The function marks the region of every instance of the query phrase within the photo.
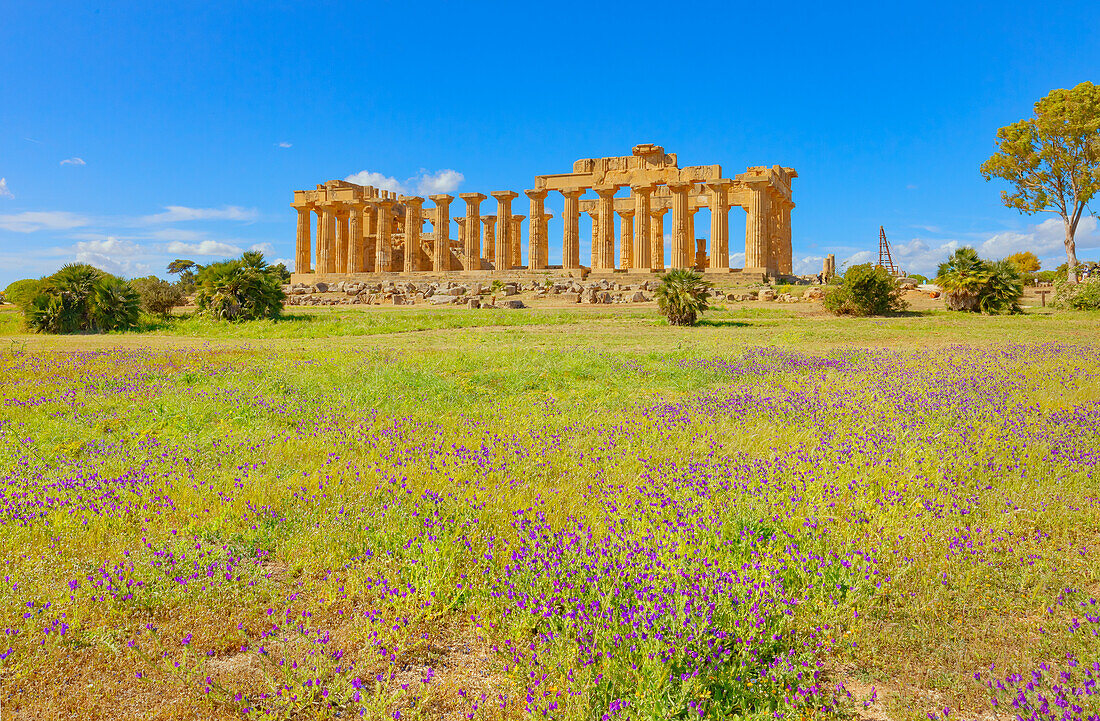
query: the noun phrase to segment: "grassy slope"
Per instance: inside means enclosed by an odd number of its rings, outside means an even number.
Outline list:
[[[777,478],[800,481],[803,495],[836,498],[831,545],[875,548],[890,582],[883,593],[852,583],[854,597],[797,620],[802,625],[829,619],[836,630],[831,672],[854,688],[879,688],[878,713],[915,720],[944,705],[981,712],[985,692],[971,677],[992,662],[1024,670],[1069,650],[1096,650],[1062,631],[1062,617],[1046,613],[1067,586],[1100,593],[1100,510],[1095,503],[1095,477],[1045,461],[1051,441],[1039,441],[1022,452],[998,417],[963,417],[974,426],[951,429],[930,416],[913,432],[913,418],[877,396],[874,377],[787,371],[735,382],[768,398],[802,390],[844,400],[833,418],[756,414],[701,419],[684,430],[654,430],[639,422],[635,408],[727,388],[731,378],[708,368],[684,368],[678,363],[765,346],[818,354],[868,347],[897,349],[919,395],[933,391],[921,369],[940,369],[950,378],[972,353],[952,347],[999,348],[1011,343],[1078,342],[1098,337],[1100,316],[1076,314],[992,318],[939,314],[884,320],[809,318],[784,309],[720,310],[698,329],[672,329],[635,310],[498,312],[373,310],[316,312],[285,323],[216,327],[191,319],[148,335],[60,338],[18,335],[11,314],[0,312],[0,331],[11,336],[0,370],[11,398],[42,398],[42,405],[4,408],[3,463],[10,478],[24,478],[27,463],[50,479],[93,466],[103,475],[124,473],[144,459],[159,496],[171,492],[174,506],[108,517],[85,511],[51,517],[50,523],[3,526],[5,570],[22,587],[0,596],[9,610],[33,597],[66,608],[77,641],[20,650],[3,668],[6,704],[40,716],[92,709],[95,714],[184,718],[233,713],[232,703],[207,704],[194,679],[160,662],[147,665],[124,648],[130,638],[154,657],[142,624],[155,623],[162,644],[194,632],[196,648],[217,650],[213,661],[183,657],[184,666],[247,689],[261,685],[258,674],[234,669],[237,622],[260,629],[268,604],[282,603],[293,590],[312,602],[337,594],[325,571],[343,568],[363,550],[363,523],[373,528],[375,546],[396,548],[421,533],[403,518],[378,518],[380,481],[368,469],[392,469],[402,447],[417,449],[396,472],[416,495],[428,488],[448,495],[447,511],[462,516],[472,502],[485,503],[474,545],[508,535],[513,513],[540,507],[552,520],[571,515],[602,526],[607,498],[592,485],[628,483],[644,472],[634,457],[676,463],[720,451],[770,459],[802,444],[815,448],[828,433],[848,434],[860,442],[884,432],[902,439],[889,448],[856,452],[868,464],[843,467],[818,458],[783,470]],[[427,648],[409,643],[405,667],[470,666],[477,673],[445,675],[440,696],[427,696],[428,716],[465,710],[456,688],[498,689],[512,683],[486,648],[524,629],[503,624],[484,588],[456,594],[454,581],[478,559],[438,541],[435,565],[415,582],[447,599],[444,614],[419,616],[408,606],[377,599],[351,570],[339,581],[355,589],[348,604],[386,609],[434,638]],[[147,563],[150,545],[185,552],[183,537],[265,554],[262,564],[243,564],[246,587],[186,593],[152,574],[137,602],[70,600],[64,582],[135,555]],[[1028,432],[1044,430],[1043,414],[1098,401],[1100,383],[1079,358],[1050,353],[974,369],[975,376],[1012,384],[1011,402],[1041,408]],[[508,471],[483,477],[456,465],[438,465],[433,449],[519,439],[517,449],[534,449],[531,432],[564,434],[565,446],[514,457],[498,447],[493,455]],[[989,551],[996,561],[1033,556],[1031,565],[960,562],[949,550],[961,527],[1021,541]],[[600,455],[605,431],[626,427],[634,435],[612,454],[590,466],[575,454]],[[774,497],[741,497],[733,518],[770,518]],[[974,496],[970,517],[919,512],[928,499],[947,505]],[[52,350],[124,349],[76,364]],[[358,639],[326,600],[326,628]],[[248,510],[273,507],[286,522],[266,525]],[[480,630],[462,619],[482,613],[499,627]],[[368,565],[372,573],[396,573],[394,558]],[[791,516],[775,526],[797,532],[805,518]],[[672,491],[676,503],[691,503],[694,491]],[[4,627],[24,627],[18,614],[9,613]],[[181,654],[177,641],[165,651],[169,662]],[[110,451],[93,450],[98,440],[116,444]],[[391,435],[376,430],[397,419]],[[140,683],[132,669],[147,668]]]

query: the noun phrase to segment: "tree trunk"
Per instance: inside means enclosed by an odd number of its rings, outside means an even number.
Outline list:
[[[1065,231],[1065,245],[1067,257],[1067,279],[1069,283],[1073,284],[1077,283],[1077,278],[1076,269],[1077,261],[1075,253],[1075,230],[1072,225],[1069,218],[1063,216],[1064,227]]]

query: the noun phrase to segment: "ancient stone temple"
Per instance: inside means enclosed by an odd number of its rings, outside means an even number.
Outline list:
[[[792,273],[791,224],[793,168],[755,166],[732,178],[723,178],[721,165],[679,167],[675,156],[658,145],[637,145],[630,156],[580,159],[569,173],[535,176],[534,188],[523,192],[529,200],[529,214],[514,214],[512,205],[520,196],[515,191],[492,191],[496,214],[485,214],[482,205],[490,199],[482,193],[460,193],[455,237],[451,237],[453,195],[408,196],[336,179],[310,190],[295,191],[292,206],[298,211],[295,281],[330,280],[363,274],[491,274],[560,271],[595,274],[664,272],[667,228],[671,268],[692,268],[709,273],[751,273],[776,277]],[[549,265],[548,213],[545,206],[550,193],[561,194],[562,210],[561,265]],[[743,269],[730,268],[729,211],[736,206],[746,211],[745,260]],[[579,217],[583,211],[592,218],[590,258],[581,258]],[[696,237],[695,214],[702,207],[710,210],[709,238]]]

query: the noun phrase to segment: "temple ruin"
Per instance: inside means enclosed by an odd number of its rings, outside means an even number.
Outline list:
[[[740,273],[778,277],[792,273],[791,224],[793,168],[754,166],[732,178],[723,178],[720,164],[679,168],[676,157],[655,144],[635,145],[631,156],[579,159],[570,173],[535,176],[534,188],[523,192],[529,200],[529,215],[514,214],[512,204],[519,196],[515,191],[492,192],[496,214],[482,214],[481,204],[490,198],[480,193],[458,193],[465,215],[456,218],[457,235],[451,238],[453,195],[408,196],[334,179],[309,190],[295,190],[292,206],[298,211],[295,281],[333,280],[365,274],[455,274],[466,275],[560,271],[579,274],[648,273],[665,271],[665,227],[669,227],[671,268],[690,268],[709,273]],[[551,191],[563,197],[561,265],[549,265],[548,213],[544,204]],[[746,211],[744,269],[730,268],[729,211],[734,206]],[[579,218],[582,211],[593,219],[589,265],[582,265]],[[695,213],[702,208],[710,209],[710,238],[696,238]],[[596,197],[583,197],[590,190]]]

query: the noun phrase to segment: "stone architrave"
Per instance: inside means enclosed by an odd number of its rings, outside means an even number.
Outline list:
[[[406,215],[404,272],[411,273],[421,270],[420,263],[421,248],[422,214],[423,198],[412,196],[403,196],[400,201],[405,205]]]
[[[348,260],[349,250],[349,214],[346,208],[338,206],[335,211],[337,220],[336,233],[337,237],[336,242],[336,272],[343,274],[349,272]]]
[[[450,225],[449,204],[453,201],[454,197],[446,194],[436,194],[428,197],[435,203],[434,218],[434,243],[432,267],[433,272],[440,272],[450,270]]]
[[[464,250],[464,269],[469,270],[481,270],[481,228],[480,203],[488,198],[482,193],[461,193],[458,197],[466,202],[466,222]]]
[[[729,180],[719,180],[705,184],[710,192],[709,202],[711,215],[710,255],[707,269],[714,272],[723,272],[729,270],[729,245],[728,214],[729,210],[728,197],[728,191],[733,182]]]
[[[664,234],[663,230],[664,222],[664,216],[668,211],[667,207],[650,210],[651,224],[651,240],[650,244],[651,248],[651,266],[653,270],[660,271],[665,271]]]
[[[530,199],[530,209],[528,263],[529,270],[540,270],[546,268],[547,264],[546,221],[544,217],[544,202],[548,192],[544,190],[526,190],[525,194]]]
[[[746,207],[746,257],[744,271],[767,274],[770,251],[768,241],[768,182],[763,180],[744,183],[748,189]]]
[[[618,211],[620,218],[620,267],[624,269],[632,269],[634,266],[633,255],[633,219],[635,211],[632,208]]]
[[[678,182],[667,184],[673,194],[672,209],[671,267],[675,269],[689,268],[694,267],[694,239],[691,229],[689,203],[689,192],[693,187],[693,183]]]
[[[498,271],[509,270],[512,258],[512,236],[514,223],[512,222],[511,201],[519,195],[513,191],[498,191],[490,193],[498,202],[497,216],[498,218],[494,268]]]
[[[307,205],[294,205],[297,212],[297,222],[295,268],[295,273],[308,273],[312,271],[311,249],[312,245],[311,234],[311,220],[310,216],[311,208]]]
[[[591,222],[591,250],[590,269],[595,270],[600,268],[600,251],[599,220],[599,209],[594,209],[583,211],[590,216]]]
[[[484,253],[483,257],[486,262],[495,263],[495,231],[496,215],[482,216],[482,221],[484,225],[484,236],[485,240]]]
[[[364,271],[364,260],[362,256],[363,247],[362,234],[362,211],[359,203],[349,206],[348,234],[347,273],[359,273]]]
[[[513,214],[512,217],[512,229],[511,236],[512,240],[511,247],[511,267],[523,267],[522,258],[521,225],[526,216]]]
[[[377,201],[377,223],[376,256],[375,268],[377,272],[392,272],[392,224],[391,213],[396,201],[388,198]]]
[[[563,217],[563,244],[562,255],[563,269],[580,269],[579,232],[579,197],[584,191],[580,189],[560,190],[564,198]]]
[[[630,186],[635,202],[635,234],[633,242],[632,267],[641,270],[648,270],[652,268],[652,246],[650,234],[651,222],[650,197],[654,189],[652,184]]]
[[[592,188],[598,197],[597,204],[597,223],[598,231],[596,239],[599,248],[593,255],[593,268],[597,267],[604,270],[611,270],[615,268],[614,248],[615,244],[614,231],[614,197],[619,187],[611,185]]]

